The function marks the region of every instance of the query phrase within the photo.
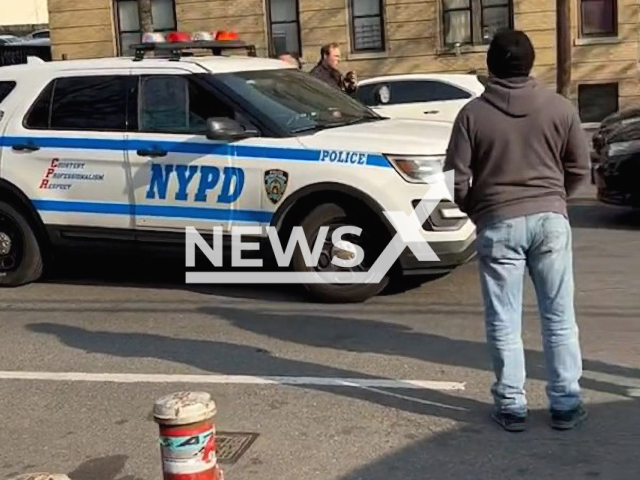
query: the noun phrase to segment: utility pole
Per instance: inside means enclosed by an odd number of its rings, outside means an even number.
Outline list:
[[[562,95],[568,98],[571,84],[571,52],[572,54],[571,30],[570,0],[556,0],[557,33],[556,37],[557,55],[557,92]]]
[[[153,32],[153,22],[152,13],[151,0],[138,0],[138,11],[140,27],[141,35],[148,33]]]

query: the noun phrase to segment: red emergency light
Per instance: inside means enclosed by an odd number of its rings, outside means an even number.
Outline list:
[[[186,32],[182,32],[176,31],[178,32],[171,32],[167,34],[166,39],[167,43],[188,43],[192,41],[191,35]]]
[[[235,41],[239,40],[239,36],[237,32],[231,31],[217,31],[215,37],[216,41]]]
[[[193,56],[188,50],[210,49],[213,55],[221,55],[224,49],[246,49],[251,57],[257,55],[255,45],[245,43],[241,41],[238,32],[231,30],[219,30],[217,31],[197,31],[192,34],[184,31],[174,31],[166,33],[154,32],[145,33],[140,44],[131,46],[135,49],[135,60],[139,61],[143,59],[146,52],[167,52],[172,59],[176,60],[183,56]]]
[[[192,34],[182,31],[175,31],[164,34],[157,32],[147,33],[143,34],[142,43],[187,43],[205,41],[239,41],[241,36],[235,31],[222,30],[210,32],[204,31],[199,31]]]

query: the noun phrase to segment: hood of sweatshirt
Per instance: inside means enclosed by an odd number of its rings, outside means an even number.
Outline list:
[[[493,78],[488,82],[481,97],[496,108],[509,115],[515,117],[523,117],[528,115],[537,109],[540,103],[538,84],[535,79],[528,77],[529,78],[506,79],[501,79]]]

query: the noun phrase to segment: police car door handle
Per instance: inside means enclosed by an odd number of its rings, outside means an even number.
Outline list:
[[[139,156],[150,157],[163,157],[167,155],[167,153],[165,150],[157,149],[140,149],[136,151]]]
[[[422,113],[429,115],[430,114],[437,114],[440,112],[437,110],[429,110],[431,111],[426,111]]]
[[[31,143],[27,144],[14,144],[12,147],[13,150],[18,151],[36,151],[40,149],[41,148],[37,146],[34,144]]]

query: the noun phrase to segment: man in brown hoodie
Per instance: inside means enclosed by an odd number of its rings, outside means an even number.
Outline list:
[[[522,304],[524,276],[527,269],[535,288],[542,324],[543,341],[548,374],[547,392],[553,429],[571,429],[587,417],[581,398],[579,382],[582,372],[582,361],[574,309],[574,293],[571,228],[567,212],[567,198],[574,194],[589,171],[589,150],[577,112],[571,103],[563,97],[540,86],[530,75],[535,57],[534,49],[528,37],[520,31],[503,31],[494,37],[486,57],[490,78],[483,95],[465,106],[456,119],[445,163],[445,171],[455,170],[455,202],[477,225],[477,248],[482,292],[484,301],[486,334],[496,377],[491,390],[496,405],[492,418],[508,431],[525,430],[528,410],[524,387],[526,375],[521,330]]]

